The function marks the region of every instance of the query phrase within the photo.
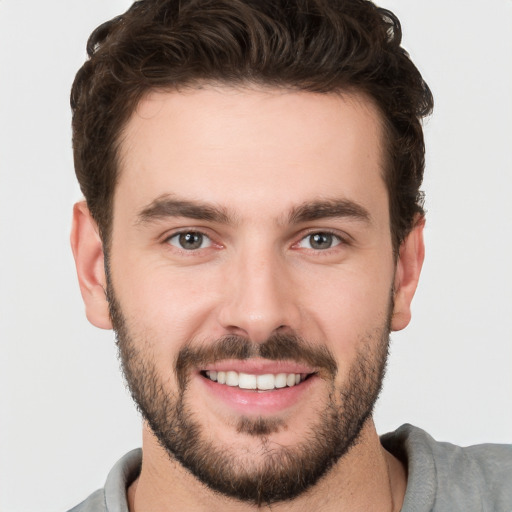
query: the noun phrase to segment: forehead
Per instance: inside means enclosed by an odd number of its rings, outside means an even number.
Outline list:
[[[124,130],[120,150],[120,173],[113,205],[129,201],[132,208],[142,208],[163,194],[176,194],[187,199],[216,203],[241,212],[251,204],[265,207],[265,213],[278,215],[280,209],[293,207],[296,203],[333,196],[358,200],[369,206],[387,199],[383,176],[382,125],[379,111],[366,96],[355,94],[321,94],[275,89],[237,89],[225,87],[207,87],[181,92],[152,92],[142,99]]]

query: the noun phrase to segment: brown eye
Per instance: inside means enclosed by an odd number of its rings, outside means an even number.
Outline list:
[[[189,231],[191,232],[186,232],[178,233],[170,237],[168,240],[169,243],[174,246],[184,250],[191,251],[211,246],[211,240],[205,235],[199,232]]]

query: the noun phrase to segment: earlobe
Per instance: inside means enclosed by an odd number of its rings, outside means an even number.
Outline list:
[[[74,257],[82,297],[85,305],[87,318],[94,326],[108,330],[112,328],[106,294],[106,279],[104,267],[104,259],[103,246],[97,226],[90,213],[85,201],[74,204],[71,238],[71,245]]]
[[[409,324],[411,317],[411,303],[417,287],[425,255],[425,250],[423,236],[425,221],[423,217],[416,222],[414,227],[402,243],[400,247],[395,276],[394,287],[394,304],[393,313],[391,321],[391,330],[396,331],[402,330]]]

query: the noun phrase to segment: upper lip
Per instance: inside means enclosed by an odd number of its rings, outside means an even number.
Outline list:
[[[201,371],[234,371],[240,373],[244,373],[256,375],[285,373],[289,374],[293,373],[298,374],[307,374],[316,373],[315,369],[301,363],[292,361],[275,361],[258,358],[253,358],[245,360],[234,360],[236,359],[218,361],[218,362],[206,365]]]

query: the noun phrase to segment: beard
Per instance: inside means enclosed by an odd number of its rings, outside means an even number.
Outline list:
[[[273,336],[263,343],[255,343],[241,336],[226,336],[206,345],[197,344],[192,340],[180,350],[174,362],[174,371],[177,384],[174,388],[157,371],[157,366],[148,348],[152,341],[133,335],[109,283],[108,293],[110,312],[116,336],[122,369],[130,392],[141,414],[170,458],[176,460],[211,490],[246,503],[260,505],[292,500],[316,484],[356,443],[363,427],[371,415],[382,386],[388,354],[392,303],[383,326],[358,339],[356,358],[342,387],[336,384],[337,365],[332,353],[325,347],[311,344],[294,334]],[[235,429],[239,433],[259,440],[258,461],[248,453],[216,442],[201,424],[201,411],[193,411],[193,400],[187,399],[191,372],[212,363],[227,359],[246,359],[257,357],[272,360],[290,360],[307,364],[319,369],[319,374],[328,385],[328,396],[318,413],[316,421],[307,428],[303,441],[292,446],[283,446],[272,442],[270,435],[285,427],[284,420],[270,417],[240,417]]]

